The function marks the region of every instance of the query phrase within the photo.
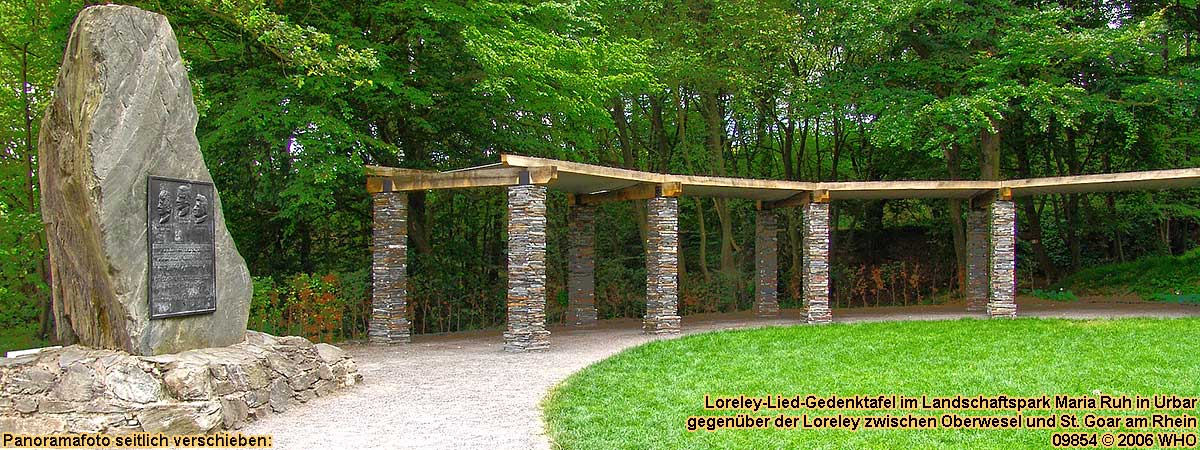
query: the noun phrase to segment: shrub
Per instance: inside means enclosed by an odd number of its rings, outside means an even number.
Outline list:
[[[364,335],[369,314],[369,299],[364,270],[346,273],[308,274],[298,274],[282,277],[284,281],[269,277],[254,277],[253,282],[254,287],[248,328],[276,335],[299,335],[315,341],[330,342],[337,340],[358,339]]]
[[[1072,302],[1080,300],[1072,291],[1061,288],[1057,290],[1049,289],[1051,290],[1034,289],[1028,292],[1029,294],[1035,297],[1047,300],[1061,302]]]

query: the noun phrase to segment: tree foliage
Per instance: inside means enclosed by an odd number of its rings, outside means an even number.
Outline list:
[[[389,0],[381,2],[183,0],[179,2],[135,1],[135,5],[167,15],[176,30],[202,115],[197,133],[225,205],[234,237],[255,275],[291,281],[299,274],[342,273],[356,281],[369,264],[370,210],[363,177],[363,164],[442,170],[492,163],[502,151],[667,172],[803,180],[993,179],[1200,166],[1200,66],[1195,47],[1200,28],[1200,8],[1194,0],[1069,2],[910,0],[829,1],[651,0]],[[45,290],[39,268],[43,244],[37,213],[33,137],[77,2],[0,0],[0,70],[4,81],[0,147],[0,301],[27,320]],[[1196,191],[1044,196],[1020,201],[1022,283],[1043,286],[1085,265],[1187,251],[1200,235]],[[419,331],[441,331],[503,323],[503,191],[483,189],[466,192],[412,193],[410,200],[412,298]],[[953,273],[963,252],[963,206],[960,202],[865,201],[835,204],[835,298],[852,305],[934,298],[959,287]],[[753,204],[735,200],[684,199],[681,220],[685,312],[747,308],[752,296]],[[636,204],[603,207],[597,226],[599,308],[604,316],[640,315],[644,206]],[[554,195],[551,207],[550,298],[565,296],[565,199]],[[795,304],[799,290],[799,215],[785,211],[781,258],[785,304]]]

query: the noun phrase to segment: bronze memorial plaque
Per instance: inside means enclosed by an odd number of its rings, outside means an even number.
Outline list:
[[[149,302],[151,319],[213,312],[216,308],[216,276],[215,231],[213,212],[214,186],[210,183],[150,176],[148,180],[148,222]]]

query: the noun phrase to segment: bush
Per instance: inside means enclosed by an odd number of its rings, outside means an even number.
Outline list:
[[[1072,302],[1080,300],[1072,291],[1061,288],[1057,290],[1049,289],[1051,290],[1034,289],[1029,292],[1029,294],[1035,297],[1047,300],[1061,302]]]
[[[358,339],[365,335],[369,314],[369,296],[365,270],[345,273],[309,274],[298,274],[282,277],[283,281],[270,277],[254,277],[254,287],[248,328],[276,335],[299,335],[315,341],[332,342],[337,340]]]
[[[1200,294],[1200,249],[1196,249],[1180,256],[1154,256],[1142,258],[1132,262],[1106,264],[1082,270],[1060,281],[1056,287],[1092,294],[1105,295],[1124,295],[1135,294],[1147,299],[1162,298],[1166,296],[1191,295]]]

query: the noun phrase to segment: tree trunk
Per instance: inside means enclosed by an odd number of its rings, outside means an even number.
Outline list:
[[[699,250],[699,264],[703,276],[706,283],[711,281],[711,276],[707,264],[707,233],[705,221],[704,208],[702,200],[698,196],[695,200],[699,226],[699,235],[700,239]]]
[[[1058,280],[1058,274],[1054,265],[1050,260],[1043,241],[1043,234],[1040,217],[1032,196],[1021,197],[1020,202],[1027,224],[1022,234],[1025,239],[1030,243],[1039,266],[1049,282]],[[1017,166],[1018,176],[1030,179],[1032,171],[1027,148],[1022,141],[1021,145],[1014,146],[1018,164]]]
[[[28,59],[30,54],[28,43],[24,43],[21,52],[21,84],[24,115],[25,149],[24,155],[25,171],[25,184],[27,199],[27,213],[40,215],[37,206],[36,189],[37,185],[36,170],[34,163],[35,148],[33,131],[34,119],[30,94],[29,71]],[[51,335],[54,326],[53,321],[51,294],[52,290],[41,295],[36,288],[31,288],[30,292],[40,299],[39,304],[41,311],[39,325],[39,334],[44,337]],[[38,231],[30,242],[36,251],[46,256],[35,264],[35,268],[38,278],[45,281],[50,287],[48,253],[46,249],[46,239],[43,231]]]
[[[1000,162],[1000,145],[1001,141],[1000,128],[1000,124],[993,119],[990,126],[997,131],[985,130],[982,131],[980,137],[980,148],[981,152],[980,157],[980,180],[997,180],[1001,179]]]
[[[781,156],[784,178],[788,180],[797,180],[793,165],[793,149],[795,134],[795,122],[789,118],[779,124],[782,131],[781,148]]]
[[[966,270],[966,240],[963,219],[963,202],[960,198],[948,199],[948,207],[952,231],[954,250],[956,258],[956,270],[958,286],[964,299],[967,295]],[[948,173],[951,180],[961,180],[961,146],[956,142],[948,146],[945,151]]]
[[[710,161],[714,176],[726,176],[724,160],[725,125],[719,97],[719,93],[705,92],[701,94],[701,109],[705,119],[706,131],[706,146],[709,151]],[[734,247],[731,217],[725,199],[714,199],[715,208],[720,222],[721,238],[721,272],[732,273],[737,269],[734,257]]]
[[[1081,224],[1079,206],[1079,200],[1080,194],[1067,194],[1065,212],[1067,223],[1066,236],[1071,260],[1070,265],[1072,272],[1078,271],[1081,266],[1081,255],[1082,251],[1079,236]],[[1069,175],[1078,175],[1082,173],[1076,149],[1076,135],[1073,129],[1067,127],[1066,158]]]

